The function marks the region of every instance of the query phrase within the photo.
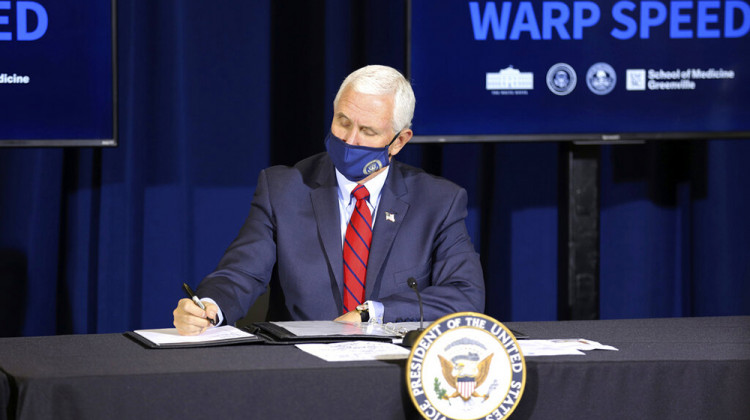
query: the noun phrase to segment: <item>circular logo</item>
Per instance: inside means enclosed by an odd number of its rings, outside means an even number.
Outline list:
[[[573,91],[576,85],[577,80],[577,76],[573,68],[569,65],[565,63],[557,63],[548,70],[546,77],[547,86],[554,94],[562,96],[566,95]]]
[[[587,85],[592,92],[599,95],[605,95],[611,92],[614,88],[616,84],[616,75],[613,67],[606,63],[600,62],[601,63],[596,63],[589,68],[586,78]]]
[[[382,163],[378,160],[376,159],[366,164],[363,169],[363,174],[368,175],[373,173],[381,169],[382,167]]]
[[[526,375],[525,362],[519,346],[512,333],[501,323],[488,316],[472,312],[461,312],[446,316],[433,323],[422,333],[413,347],[407,363],[406,382],[412,401],[425,418],[472,419],[491,417],[495,419],[504,419],[510,416],[520,400],[525,384]]]

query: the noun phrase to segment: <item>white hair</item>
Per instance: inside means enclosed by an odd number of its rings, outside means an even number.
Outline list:
[[[411,126],[415,105],[415,96],[410,84],[401,73],[391,67],[379,65],[369,65],[353,72],[343,81],[334,100],[334,108],[336,107],[343,91],[349,87],[360,93],[374,95],[394,95],[394,106],[392,120],[393,132],[398,132]]]

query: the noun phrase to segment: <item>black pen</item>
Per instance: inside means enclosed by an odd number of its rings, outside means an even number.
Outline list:
[[[200,308],[205,311],[206,309],[202,302],[199,299],[193,292],[189,285],[187,283],[183,283],[183,288],[189,298]],[[215,320],[211,318],[207,318],[211,324],[215,326],[216,325],[216,321]]]

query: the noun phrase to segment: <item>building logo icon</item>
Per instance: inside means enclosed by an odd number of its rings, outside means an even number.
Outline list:
[[[486,90],[491,91],[521,91],[534,90],[533,73],[531,72],[522,72],[510,66],[496,73],[492,72],[486,73]]]

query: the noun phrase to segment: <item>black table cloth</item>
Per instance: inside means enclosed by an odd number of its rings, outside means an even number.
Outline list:
[[[0,417],[25,419],[48,418],[177,418],[181,417],[244,418],[390,419],[419,418],[405,389],[405,361],[385,361],[328,363],[291,346],[253,344],[210,348],[150,350],[119,334],[0,338]],[[695,418],[750,419],[750,316],[627,320],[506,323],[509,327],[535,338],[587,338],[617,347],[619,351],[590,351],[584,356],[527,357],[527,381],[523,397],[511,419],[539,418],[676,419]]]

